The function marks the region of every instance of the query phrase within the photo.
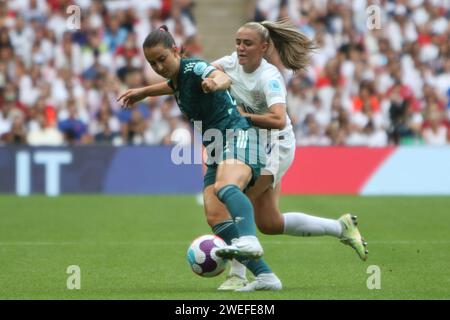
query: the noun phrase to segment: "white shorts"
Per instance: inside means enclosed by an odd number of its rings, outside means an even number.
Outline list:
[[[296,146],[294,132],[282,135],[272,138],[269,146],[269,142],[266,147],[266,166],[262,170],[262,175],[266,174],[273,175],[274,179],[273,178],[272,188],[274,188],[281,180],[283,176],[289,168],[294,159]]]

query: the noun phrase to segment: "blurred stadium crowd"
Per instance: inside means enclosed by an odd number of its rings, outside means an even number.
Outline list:
[[[179,45],[183,45],[187,56],[202,56],[202,48],[198,38],[192,0],[120,0],[110,1],[88,0],[0,0],[0,144],[58,145],[99,143],[117,145],[191,143],[192,127],[183,119],[172,97],[151,98],[139,103],[134,110],[122,110],[116,100],[119,94],[128,88],[143,86],[158,79],[142,55],[141,44],[149,32],[163,23],[167,25]],[[377,1],[325,0],[260,0],[253,2],[248,19],[258,21],[289,17],[300,30],[317,41],[320,48],[312,57],[312,64],[307,72],[297,75],[283,69],[288,89],[288,108],[299,145],[355,145],[384,146],[392,144],[420,144],[441,145],[450,144],[450,0]],[[65,11],[72,3],[81,7],[80,29],[70,31],[67,26],[69,14]],[[365,10],[372,4],[380,8],[380,28],[369,30],[366,21],[376,14]]]

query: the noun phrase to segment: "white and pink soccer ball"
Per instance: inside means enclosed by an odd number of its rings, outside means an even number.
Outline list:
[[[219,248],[226,246],[224,240],[217,236],[213,235],[204,235],[194,239],[187,251],[187,259],[194,273],[203,277],[213,277],[222,273],[225,269],[228,261],[219,257],[214,252]]]

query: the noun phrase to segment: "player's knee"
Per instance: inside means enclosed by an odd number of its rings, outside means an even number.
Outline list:
[[[227,220],[228,216],[220,212],[216,211],[211,211],[206,213],[206,219],[208,224],[211,228],[215,226],[217,224],[225,220]]]
[[[225,183],[221,181],[216,181],[214,184],[214,194],[217,195],[218,195],[219,191],[225,186]]]
[[[257,226],[260,232],[267,235],[271,235],[278,234],[275,227],[272,225],[268,223],[258,223]]]
[[[256,221],[257,226],[261,233],[268,235],[274,235],[283,234],[284,224],[282,220],[277,218],[278,219],[264,220]]]
[[[217,224],[216,219],[214,216],[207,215],[206,218],[208,224],[211,228],[215,225]]]

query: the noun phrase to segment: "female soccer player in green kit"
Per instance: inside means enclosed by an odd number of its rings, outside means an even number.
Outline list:
[[[259,157],[261,147],[258,139],[251,139],[256,136],[249,121],[240,115],[233,100],[226,89],[230,86],[231,82],[228,76],[203,60],[181,58],[174,40],[165,25],[148,35],[143,45],[144,54],[154,71],[169,81],[145,87],[128,90],[117,99],[122,101],[124,107],[130,107],[136,102],[149,96],[174,95],[181,111],[193,122],[201,121],[203,142],[208,151],[214,149],[215,153],[213,157],[216,161],[208,161],[204,182],[204,197],[205,203],[219,200],[223,203],[237,223],[231,220],[218,221],[212,228],[214,232],[225,240],[229,246],[218,250],[217,254],[225,258],[240,258],[256,277],[264,277],[268,290],[278,290],[282,287],[281,282],[262,259],[257,259],[263,255],[263,250],[256,236],[253,205],[243,191],[254,183],[260,174],[262,164]],[[221,133],[222,139],[216,139],[212,142],[205,139],[205,134],[212,131]]]

